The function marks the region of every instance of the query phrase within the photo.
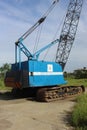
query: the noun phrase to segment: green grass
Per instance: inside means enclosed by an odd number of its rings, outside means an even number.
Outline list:
[[[4,79],[2,78],[0,78],[0,90],[10,90],[11,88],[6,87],[4,83]]]
[[[5,87],[3,79],[0,78],[0,89],[5,89]]]
[[[78,97],[77,98],[77,104],[75,106],[71,116],[71,123],[75,128],[75,130],[87,130],[87,94],[83,94]],[[67,85],[77,85],[75,86],[81,85],[79,86],[84,85],[86,88],[87,86],[87,79],[75,79],[72,77],[73,78],[68,77],[70,78],[66,78],[67,82],[68,82]]]
[[[76,104],[72,113],[71,121],[73,126],[77,129],[74,130],[87,130],[87,94],[82,94],[84,95],[80,95],[77,99],[77,104]]]
[[[66,79],[68,83],[66,84],[71,85],[78,85],[76,86],[81,85],[85,85],[83,86],[87,87],[87,79],[76,79],[72,78],[68,78]]]

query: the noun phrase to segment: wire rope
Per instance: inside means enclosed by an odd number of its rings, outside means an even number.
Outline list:
[[[54,35],[54,36],[51,41],[54,41],[56,37],[57,36],[62,24],[63,24],[63,22],[65,17],[65,13],[61,20],[60,24],[58,24],[56,32]],[[43,58],[43,60],[45,60],[51,48],[48,48]],[[56,56],[53,56],[55,57],[51,60],[53,61]],[[59,19],[59,18],[58,17],[58,19]],[[55,53],[55,55],[56,55],[56,54]]]
[[[38,29],[36,37],[35,44],[33,51],[33,53],[35,53],[38,47],[40,39],[43,26],[43,24],[41,25],[40,26]]]
[[[66,15],[66,12],[64,14],[60,22],[60,24],[57,24],[57,29],[51,41],[54,41],[56,39],[56,36],[58,36],[58,34],[60,31],[59,31],[63,23]],[[51,48],[48,48],[43,58],[43,60],[45,60]],[[53,59],[51,59],[53,61],[55,60],[55,57],[56,57],[56,53],[55,54],[54,56]],[[57,21],[59,20],[59,16]],[[66,2],[66,1],[65,1]],[[56,51],[55,51],[56,52]]]

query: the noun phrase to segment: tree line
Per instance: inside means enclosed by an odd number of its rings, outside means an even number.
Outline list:
[[[65,78],[71,77],[76,79],[80,79],[87,78],[87,68],[85,66],[84,68],[75,70],[71,73],[65,72],[64,73]]]

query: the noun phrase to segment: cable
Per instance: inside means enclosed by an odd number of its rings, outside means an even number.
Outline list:
[[[42,28],[43,23],[42,25],[41,23],[40,27],[37,32],[36,40],[33,52],[34,54],[37,49],[40,39]],[[44,18],[48,16],[49,12],[51,12],[51,10],[55,7],[53,5],[58,1],[54,1],[53,3],[43,16],[42,18]]]
[[[22,39],[23,40],[35,30],[40,24],[44,22],[44,21],[50,13],[57,3],[58,1],[59,3],[59,0],[55,0],[46,12],[43,16],[43,17],[40,18],[32,27],[27,30],[29,31],[27,31],[19,38],[17,42],[21,41],[19,40]]]
[[[62,18],[60,24],[58,24],[56,34],[55,32],[54,36],[51,41],[54,41],[57,35],[58,35],[58,31],[60,30],[61,26],[63,23],[66,13],[65,13]],[[44,61],[47,56],[51,48],[48,48],[43,58]],[[56,54],[55,55],[52,60],[52,61],[55,60]],[[58,17],[58,19],[57,22],[59,19]]]
[[[41,35],[43,24],[38,28],[36,39],[35,42],[34,50],[33,48],[33,53],[35,53],[38,47]]]

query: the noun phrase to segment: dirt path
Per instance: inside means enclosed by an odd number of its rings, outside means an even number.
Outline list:
[[[69,125],[66,118],[67,118],[67,113],[69,113],[72,109],[75,103],[73,100],[67,100],[67,99],[54,102],[48,103],[42,103],[34,101],[30,98],[12,99],[9,93],[0,93],[0,130],[72,130],[72,129]]]

